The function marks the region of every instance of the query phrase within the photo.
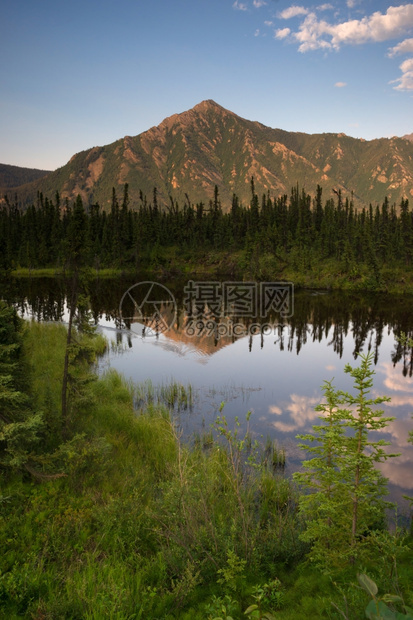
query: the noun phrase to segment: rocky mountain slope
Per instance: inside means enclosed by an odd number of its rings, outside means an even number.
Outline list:
[[[250,180],[254,175],[256,191],[260,194],[269,191],[271,195],[289,194],[291,187],[297,184],[313,195],[318,184],[322,186],[325,198],[334,196],[334,191],[342,190],[343,198],[353,196],[356,206],[381,203],[386,195],[392,203],[399,203],[402,197],[413,199],[413,143],[405,137],[367,141],[350,137],[344,134],[308,134],[269,128],[258,122],[246,120],[227,110],[210,99],[185,112],[168,117],[158,125],[135,137],[127,136],[107,146],[95,147],[74,155],[66,165],[42,178],[18,188],[17,193],[22,205],[34,201],[38,191],[52,198],[57,189],[63,198],[73,199],[79,193],[86,202],[98,202],[106,208],[110,206],[113,186],[121,199],[124,184],[129,183],[130,205],[139,207],[141,192],[150,201],[156,185],[160,204],[168,204],[171,195],[182,204],[186,199],[193,203],[210,200],[217,185],[224,210],[230,208],[233,192],[245,203],[250,199]]]

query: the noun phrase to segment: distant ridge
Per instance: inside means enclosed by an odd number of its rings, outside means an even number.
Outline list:
[[[47,175],[50,171],[41,170],[37,169],[33,169],[4,164],[0,164],[0,188],[4,189],[16,187],[39,179]]]
[[[289,194],[292,186],[298,185],[313,195],[318,183],[323,189],[324,200],[341,190],[343,199],[352,197],[357,207],[382,203],[386,195],[390,202],[398,204],[403,197],[413,199],[413,143],[407,138],[385,138],[369,141],[353,138],[341,133],[308,134],[269,128],[258,122],[244,119],[211,100],[204,100],[189,110],[167,117],[160,124],[134,137],[126,136],[107,146],[96,146],[73,156],[66,165],[16,189],[21,205],[35,201],[38,191],[52,198],[58,190],[62,198],[74,199],[79,193],[86,203],[98,202],[105,208],[110,208],[113,186],[121,199],[124,184],[128,182],[130,205],[136,208],[140,205],[142,194],[150,202],[156,185],[159,205],[170,205],[170,195],[181,204],[188,201],[193,204],[211,199],[217,184],[223,209],[229,209],[234,192],[245,205],[250,199],[250,180],[254,177],[256,190],[259,194],[269,192],[271,196]]]

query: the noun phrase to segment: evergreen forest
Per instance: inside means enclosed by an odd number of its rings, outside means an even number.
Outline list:
[[[211,270],[229,275],[271,280],[280,279],[293,279],[296,285],[379,290],[413,290],[413,278],[409,276],[413,253],[413,215],[407,199],[402,199],[400,205],[390,204],[385,197],[382,204],[356,211],[350,198],[343,199],[340,191],[325,200],[321,186],[317,186],[314,199],[296,185],[289,194],[272,199],[269,194],[258,195],[252,177],[250,204],[242,205],[234,194],[231,205],[222,205],[217,187],[208,202],[178,204],[171,196],[168,205],[158,204],[156,187],[150,200],[141,194],[141,207],[137,210],[129,209],[128,184],[124,186],[123,196],[118,197],[114,188],[110,211],[105,211],[97,204],[84,205],[80,195],[72,205],[67,200],[62,202],[57,192],[52,200],[39,193],[36,205],[32,205],[23,212],[7,196],[0,210],[0,268],[4,270],[51,268],[65,270],[71,250],[70,236],[77,230],[82,238],[82,264],[98,271],[106,268],[134,271],[158,270],[160,274],[189,271],[193,274],[209,266]]]

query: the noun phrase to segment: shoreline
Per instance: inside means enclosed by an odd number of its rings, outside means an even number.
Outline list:
[[[318,290],[354,292],[369,292],[405,295],[413,295],[413,271],[407,270],[383,268],[379,282],[373,280],[368,272],[361,272],[356,275],[348,275],[341,270],[338,265],[331,265],[332,269],[328,271],[328,265],[323,269],[320,264],[314,269],[306,271],[295,270],[288,267],[276,270],[266,270],[261,273],[253,274],[243,271],[225,256],[224,259],[210,263],[188,263],[168,265],[156,265],[145,269],[127,268],[103,268],[98,270],[90,268],[85,270],[91,280],[118,278],[149,277],[159,281],[195,279],[213,279],[222,278],[235,281],[249,280],[279,282],[292,282],[296,289],[314,289]],[[0,277],[25,278],[64,278],[70,276],[70,271],[61,268],[51,267],[43,268],[19,268],[0,272]]]

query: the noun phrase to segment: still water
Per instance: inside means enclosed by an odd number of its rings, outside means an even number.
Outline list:
[[[247,412],[252,411],[249,427],[253,437],[265,441],[268,436],[286,451],[286,474],[299,469],[303,454],[297,446],[296,435],[309,432],[318,419],[314,407],[322,401],[322,383],[331,379],[337,388],[352,391],[352,379],[344,370],[346,363],[356,367],[358,353],[373,353],[375,375],[371,397],[386,395],[392,400],[382,405],[386,416],[396,417],[379,436],[390,442],[389,451],[401,453],[399,457],[389,460],[380,467],[388,479],[391,496],[407,512],[407,505],[402,499],[404,492],[413,495],[413,446],[407,442],[409,431],[413,429],[413,353],[408,347],[402,347],[397,339],[401,332],[413,336],[412,298],[356,293],[348,294],[320,291],[295,291],[287,313],[270,307],[265,317],[251,319],[242,315],[242,306],[230,323],[240,325],[236,336],[229,328],[228,317],[214,317],[215,329],[188,328],[188,303],[187,282],[164,284],[173,297],[177,313],[173,314],[166,298],[157,307],[169,323],[169,330],[155,334],[144,327],[139,315],[135,282],[118,279],[97,281],[90,287],[92,311],[100,330],[113,344],[99,364],[100,373],[112,367],[134,382],[166,385],[173,381],[193,387],[192,407],[175,412],[176,419],[184,437],[189,440],[208,431],[216,418],[221,403],[225,403],[223,412],[232,428],[237,416],[244,431]],[[53,279],[19,279],[8,283],[3,296],[17,304],[24,317],[39,320],[65,320],[67,313],[65,305],[66,287],[64,281]],[[122,312],[122,299],[129,299],[131,306],[126,314]],[[123,297],[128,290],[133,292],[128,298]]]

